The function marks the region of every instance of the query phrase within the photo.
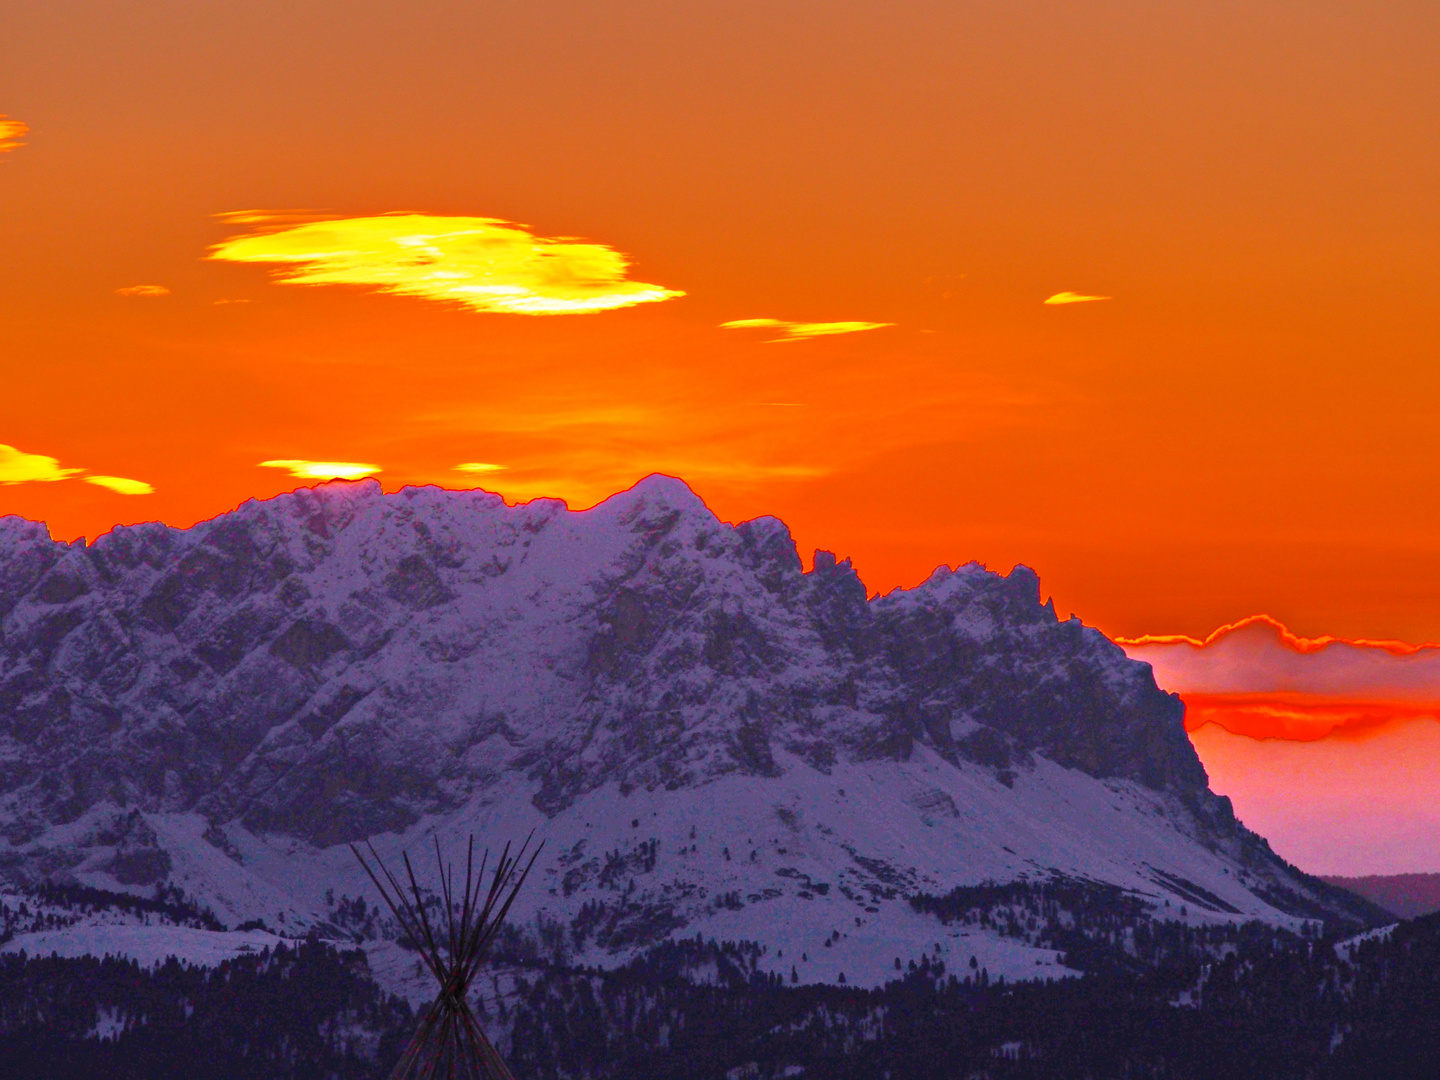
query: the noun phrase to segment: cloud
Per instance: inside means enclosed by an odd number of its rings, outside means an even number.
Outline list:
[[[853,333],[893,326],[894,323],[850,321],[815,323],[796,322],[767,318],[731,320],[721,324],[722,328],[737,329],[761,328],[780,331],[783,336],[770,340],[770,343],[804,340],[817,337]]]
[[[61,468],[57,459],[46,455],[26,453],[14,447],[0,444],[0,484],[16,484],[30,482],[52,482],[66,479],[85,470],[77,468]]]
[[[303,479],[312,479],[325,480],[336,479],[357,480],[381,471],[381,466],[365,463],[325,461],[314,461],[299,459],[277,459],[260,462],[261,467],[280,468],[288,470],[292,476]]]
[[[163,285],[141,284],[115,289],[115,295],[125,297],[163,297],[171,294],[171,290]]]
[[[453,467],[457,471],[472,473],[484,473],[506,470],[506,465],[482,462],[468,462],[459,464]]]
[[[143,481],[122,477],[102,475],[85,476],[86,482],[103,487],[122,495],[144,495],[153,493],[154,489],[152,485]]]
[[[1334,733],[1363,731],[1395,721],[1440,715],[1440,643],[1411,644],[1400,641],[1297,636],[1270,616],[1257,615],[1220,628],[1203,640],[1181,635],[1158,635],[1115,639],[1131,658],[1151,663],[1158,685],[1181,695],[1187,704],[1187,728],[1193,731],[1210,722],[1251,738],[1318,739]]]
[[[1042,302],[1046,305],[1060,305],[1110,300],[1114,298],[1108,296],[1090,295],[1080,294],[1064,290],[1049,297]]]
[[[1390,639],[1343,638],[1331,635],[1309,638],[1294,634],[1283,623],[1266,614],[1258,614],[1220,627],[1202,640],[1185,635],[1148,635],[1132,638],[1119,637],[1114,640],[1123,646],[1173,645],[1187,644],[1195,648],[1206,648],[1234,635],[1246,632],[1253,641],[1267,640],[1267,632],[1292,651],[1303,654],[1318,653],[1332,645],[1345,645],[1365,649],[1378,649],[1400,656],[1440,649],[1440,643],[1432,642],[1416,644]],[[1252,632],[1252,628],[1260,632],[1258,637]]]
[[[1319,696],[1296,694],[1204,694],[1186,693],[1183,697],[1186,707],[1185,728],[1192,733],[1213,722],[1232,734],[1251,738],[1311,742],[1338,735],[1362,735],[1402,721],[1440,718],[1440,708],[1403,702],[1333,700]]]
[[[12,151],[24,144],[20,141],[29,130],[28,125],[21,121],[9,119],[4,115],[0,113],[0,153]]]
[[[0,444],[0,484],[15,484],[31,482],[54,482],[73,478],[85,472],[85,468],[62,468],[57,459],[46,455],[25,453],[12,446]],[[147,482],[121,477],[102,475],[84,476],[86,482],[105,487],[120,494],[133,495],[150,494],[155,489]]]
[[[684,295],[681,291],[626,279],[629,259],[607,245],[533,235],[526,227],[499,219],[402,213],[274,225],[285,218],[248,211],[229,216],[230,221],[261,226],[248,234],[232,237],[212,247],[209,258],[242,263],[277,264],[276,277],[281,283],[300,285],[346,284],[368,286],[385,292],[460,304],[477,311],[533,315],[580,314],[622,308]]]

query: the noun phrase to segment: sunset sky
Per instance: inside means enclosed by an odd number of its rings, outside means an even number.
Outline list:
[[[779,515],[801,542],[851,556],[872,592],[917,583],[942,561],[1034,566],[1059,607],[1118,637],[1209,634],[1263,612],[1299,635],[1421,643],[1440,640],[1440,348],[1440,9],[1432,3],[921,2],[507,3],[341,0],[23,1],[7,5],[0,43],[0,511],[43,520],[65,540],[152,518],[180,526],[329,475],[488,488],[515,500],[550,494],[584,507],[656,470],[683,476],[723,519]],[[1430,680],[1407,699],[1390,683],[1277,688],[1261,677],[1217,689],[1185,670],[1202,755],[1244,808],[1318,788],[1306,760],[1352,798],[1395,763],[1440,772]],[[1314,735],[1315,710],[1402,702],[1408,711]],[[1387,868],[1440,871],[1440,846],[1424,837],[1403,843]],[[1283,698],[1312,728],[1254,727]]]

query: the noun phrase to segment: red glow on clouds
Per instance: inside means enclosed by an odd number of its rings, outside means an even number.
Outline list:
[[[1298,636],[1270,616],[1258,615],[1224,626],[1201,640],[1178,634],[1117,640],[1131,658],[1151,663],[1158,685],[1180,695],[1186,704],[1186,728],[1216,792],[1232,797],[1238,817],[1270,840],[1281,854],[1313,872],[1394,873],[1440,867],[1436,809],[1440,776],[1440,649],[1433,643]]]
[[[1232,734],[1259,740],[1270,739],[1311,742],[1331,737],[1363,736],[1398,722],[1440,718],[1440,705],[1430,706],[1407,702],[1372,702],[1339,700],[1295,694],[1219,694],[1187,693],[1182,695],[1186,706],[1185,728],[1192,733],[1209,724],[1216,724]]]
[[[1224,626],[1201,641],[1184,635],[1159,635],[1117,640],[1131,658],[1151,663],[1158,685],[1180,695],[1187,704],[1187,729],[1193,732],[1214,722],[1230,732],[1258,739],[1319,740],[1335,734],[1355,734],[1404,720],[1440,717],[1440,646],[1387,640],[1344,639],[1332,636],[1304,638],[1269,616],[1258,615]]]
[[[1205,648],[1238,631],[1257,625],[1272,628],[1281,642],[1296,652],[1304,654],[1315,653],[1335,644],[1383,650],[1397,656],[1411,655],[1427,650],[1440,649],[1440,643],[1432,642],[1413,644],[1397,640],[1345,638],[1328,635],[1312,638],[1303,637],[1293,633],[1281,622],[1266,614],[1257,614],[1220,627],[1202,640],[1181,634],[1161,635],[1144,635],[1132,638],[1116,637],[1115,642],[1124,647],[1154,645],[1187,645],[1197,648]]]

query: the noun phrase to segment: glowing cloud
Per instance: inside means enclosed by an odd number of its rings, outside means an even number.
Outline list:
[[[144,495],[153,493],[154,489],[152,485],[146,482],[122,477],[102,475],[84,477],[86,482],[100,486],[122,495]]]
[[[1384,701],[1348,701],[1303,694],[1217,694],[1185,693],[1186,731],[1194,732],[1213,722],[1232,734],[1257,739],[1277,738],[1291,741],[1312,742],[1335,735],[1360,735],[1403,721],[1440,718],[1440,710],[1420,704]]]
[[[274,275],[283,283],[299,285],[352,284],[372,287],[384,292],[462,304],[476,311],[532,315],[581,314],[627,307],[684,295],[681,291],[625,279],[629,260],[607,245],[536,236],[521,225],[488,218],[395,213],[372,217],[333,219],[267,228],[214,245],[208,258],[243,263],[280,264]],[[228,220],[263,225],[265,215],[247,211]]]
[[[861,332],[896,325],[892,323],[851,321],[815,323],[796,322],[767,318],[731,320],[721,324],[722,328],[733,329],[761,328],[779,331],[784,336],[770,340],[770,343],[804,340],[817,337]]]
[[[11,152],[24,144],[20,141],[29,130],[28,125],[20,121],[9,119],[0,113],[0,153]]]
[[[1211,722],[1236,735],[1310,742],[1335,734],[1366,732],[1399,721],[1440,716],[1440,644],[1415,645],[1398,641],[1297,636],[1272,617],[1257,615],[1220,628],[1203,640],[1181,635],[1158,635],[1115,639],[1131,658],[1151,663],[1159,686],[1181,694],[1187,705],[1186,727],[1193,732]]]
[[[1042,302],[1046,305],[1060,305],[1109,300],[1113,298],[1108,296],[1088,295],[1080,294],[1068,291],[1063,291],[1049,297]]]
[[[504,465],[484,462],[469,462],[459,464],[453,467],[457,471],[472,473],[483,473],[501,471],[507,468]]]
[[[163,297],[171,294],[171,290],[165,286],[149,284],[141,284],[115,289],[115,295],[125,297]]]
[[[27,453],[9,445],[0,444],[0,484],[16,484],[30,482],[52,482],[66,479],[85,470],[76,468],[61,468],[57,459],[44,455]]]
[[[1440,643],[1430,642],[1415,644],[1389,639],[1351,639],[1327,635],[1311,638],[1296,635],[1277,619],[1265,614],[1258,614],[1220,627],[1202,640],[1185,635],[1145,635],[1133,638],[1118,637],[1113,640],[1127,649],[1131,646],[1172,645],[1186,644],[1198,649],[1205,648],[1241,632],[1267,632],[1291,651],[1302,654],[1318,653],[1332,645],[1341,645],[1364,649],[1379,649],[1397,656],[1409,655],[1430,650],[1440,650]]]
[[[263,467],[287,469],[293,477],[323,480],[336,479],[357,480],[382,471],[380,466],[367,463],[323,461],[313,461],[298,459],[276,459],[258,463]]]

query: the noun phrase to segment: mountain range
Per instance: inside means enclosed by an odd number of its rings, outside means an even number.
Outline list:
[[[547,499],[512,506],[490,493],[335,482],[246,505],[186,530],[151,524],[118,528],[91,543],[57,543],[38,522],[0,518],[0,873],[13,900],[48,884],[181,899],[214,923],[56,908],[51,922],[13,925],[9,950],[223,956],[254,947],[255,935],[363,940],[378,978],[417,997],[424,991],[347,845],[370,840],[385,859],[532,836],[546,846],[512,918],[519,934],[558,960],[614,967],[663,942],[699,938],[756,943],[759,968],[800,982],[881,985],[904,963],[938,956],[1012,979],[1067,974],[1063,949],[1024,915],[1019,897],[1087,897],[1146,919],[1221,926],[1256,920],[1281,928],[1369,926],[1380,914],[1363,900],[1288,866],[1214,794],[1183,729],[1183,704],[1097,630],[1057,616],[1029,568],[940,567],[918,587],[872,598],[848,561],[817,550],[808,571],[780,520],[722,523],[682,481],[656,475],[584,512]],[[992,886],[1007,889],[1009,917],[938,918],[937,913]]]

